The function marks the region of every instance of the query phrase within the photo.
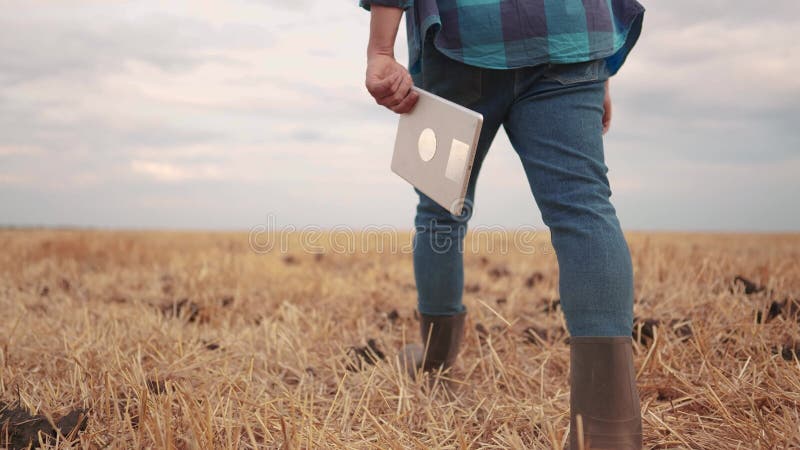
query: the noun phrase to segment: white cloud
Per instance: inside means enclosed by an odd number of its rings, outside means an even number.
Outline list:
[[[209,164],[205,164],[186,166],[180,166],[175,164],[153,161],[135,160],[131,162],[130,166],[133,173],[144,175],[160,182],[167,182],[171,183],[187,181],[206,180],[218,180],[223,178],[223,174],[218,167]]]
[[[0,185],[19,185],[23,184],[28,180],[23,176],[12,174],[0,173]]]
[[[247,227],[271,210],[286,223],[391,223],[410,227],[415,197],[409,186],[388,171],[397,117],[375,105],[362,87],[369,15],[356,6],[356,0],[317,1],[245,0],[198,2],[110,1],[35,2],[10,0],[3,5],[16,13],[0,17],[0,205],[5,221],[162,226],[201,226],[208,216],[225,217],[213,225]],[[794,42],[800,19],[796,0],[774,0],[769,7],[742,0],[648,2],[643,37],[612,86],[616,117],[605,143],[619,215],[639,229],[667,223],[661,212],[681,209],[683,216],[669,223],[676,227],[711,226],[717,213],[722,228],[763,228],[763,220],[739,213],[736,203],[708,199],[739,197],[758,202],[775,228],[800,227],[800,213],[774,202],[782,193],[800,189],[796,178],[786,175],[786,168],[796,168],[800,137],[795,125],[800,117],[800,49]],[[501,132],[480,177],[476,222],[514,225],[539,221],[520,163]],[[32,211],[24,205],[44,198],[55,206]],[[401,26],[396,54],[405,61],[404,30]]]
[[[33,155],[40,154],[44,151],[40,147],[28,145],[4,145],[0,144],[0,157],[13,156],[11,155],[19,156],[23,155],[28,156]]]

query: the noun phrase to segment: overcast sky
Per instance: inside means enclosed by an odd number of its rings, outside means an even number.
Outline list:
[[[278,225],[390,225],[411,228],[416,197],[411,188],[389,170],[397,116],[376,106],[362,87],[369,16],[351,0],[112,1],[108,0],[4,1],[0,22],[0,225],[67,225],[136,228],[142,227],[247,229],[274,217]],[[641,1],[647,9],[643,35],[621,72],[611,80],[615,117],[605,143],[615,206],[625,229],[738,230],[800,230],[800,44],[800,4],[795,0],[750,1],[738,0]],[[502,131],[490,152],[479,179],[474,223],[507,225],[542,224],[517,157]],[[396,51],[404,63],[407,57],[402,26]]]

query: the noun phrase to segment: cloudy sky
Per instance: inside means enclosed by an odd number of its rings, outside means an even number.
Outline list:
[[[410,187],[389,171],[396,116],[375,106],[362,86],[369,16],[349,0],[112,1],[108,0],[4,1],[0,24],[0,225],[67,225],[113,227],[247,229],[274,217],[278,225],[391,225],[410,228],[416,198]],[[625,229],[735,230],[800,230],[800,45],[800,4],[795,0],[750,1],[738,0],[642,1],[647,10],[643,35],[625,67],[611,82],[616,116],[605,142],[614,201]],[[503,225],[542,224],[516,155],[502,132],[489,154],[478,183],[474,223]],[[396,53],[406,61],[405,37],[401,29]]]

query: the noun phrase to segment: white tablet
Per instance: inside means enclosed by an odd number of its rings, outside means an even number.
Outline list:
[[[484,116],[476,112],[418,88],[413,87],[419,94],[418,102],[411,112],[400,116],[392,161],[391,170],[456,216],[460,215],[463,208],[473,162]]]

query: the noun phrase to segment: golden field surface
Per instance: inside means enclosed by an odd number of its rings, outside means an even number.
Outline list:
[[[535,236],[534,252],[504,246],[499,231],[465,255],[468,330],[459,362],[447,375],[448,383],[412,380],[402,374],[394,357],[404,342],[418,340],[409,234],[320,234],[313,239],[313,250],[298,232],[266,252],[267,237],[233,233],[0,230],[0,444],[11,447],[32,436],[54,447],[108,448],[561,448],[569,426],[569,350],[558,300],[558,267],[546,233]],[[643,412],[645,448],[768,449],[800,446],[800,338],[795,301],[800,302],[800,235],[628,233],[635,273],[637,331],[633,348]],[[72,420],[62,429],[68,442],[51,427]]]

